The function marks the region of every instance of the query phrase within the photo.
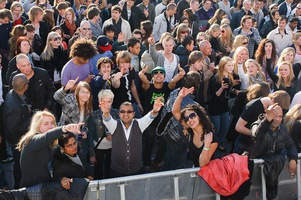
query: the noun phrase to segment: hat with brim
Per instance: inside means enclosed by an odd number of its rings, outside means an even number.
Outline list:
[[[162,67],[158,66],[154,68],[151,72],[152,76],[156,71],[160,71],[164,72],[165,75],[165,69]]]
[[[97,46],[103,51],[108,51],[112,50],[112,45],[108,42],[110,42],[109,38],[107,36],[101,35],[103,36],[99,36],[97,40]]]

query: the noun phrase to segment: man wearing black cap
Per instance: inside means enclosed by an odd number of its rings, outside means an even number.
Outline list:
[[[185,75],[185,71],[179,66],[179,71],[170,82],[164,82],[165,76],[165,69],[159,66],[155,67],[151,72],[152,76],[152,82],[148,81],[148,80],[145,74],[147,70],[147,65],[144,69],[139,72],[139,76],[142,83],[142,87],[143,89],[141,95],[142,101],[141,101],[145,112],[143,113],[147,113],[152,109],[153,105],[157,98],[162,97],[165,103],[168,97],[170,92],[175,88],[177,82]],[[144,132],[144,147],[143,160],[144,168],[145,172],[149,172],[151,164],[151,157],[152,149],[156,134],[156,128],[160,121],[160,114]],[[158,151],[157,155],[153,162],[154,167],[155,166],[162,162],[162,159],[159,159],[161,153],[162,152]]]

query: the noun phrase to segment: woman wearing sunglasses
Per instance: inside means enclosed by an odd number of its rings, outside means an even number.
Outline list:
[[[195,167],[202,167],[209,163],[214,153],[218,146],[217,137],[213,133],[213,125],[210,121],[203,107],[194,104],[190,104],[181,110],[181,104],[184,97],[193,92],[194,88],[187,88],[183,87],[179,92],[172,109],[172,112],[175,118],[182,123],[189,135],[191,136],[188,142],[188,147],[192,155]]]
[[[68,60],[67,51],[63,49],[62,43],[62,39],[60,35],[56,32],[50,32],[48,35],[46,45],[44,50],[41,55],[40,67],[45,69],[46,70],[53,81],[56,88],[58,90],[61,86],[61,70]]]

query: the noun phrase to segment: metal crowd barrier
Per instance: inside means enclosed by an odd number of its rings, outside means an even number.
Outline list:
[[[89,185],[84,200],[164,200],[219,200],[220,196],[211,189],[203,179],[196,174],[199,168],[191,168],[189,169],[184,169],[169,171],[124,177],[109,179],[92,181]],[[297,164],[297,176],[293,179],[290,178],[286,165],[279,176],[279,183],[277,199],[294,200],[301,200],[301,154],[299,154],[299,158]],[[259,199],[266,200],[266,189],[265,178],[263,174],[263,166],[264,161],[261,159],[254,159],[254,167],[250,192],[246,200],[250,200]]]

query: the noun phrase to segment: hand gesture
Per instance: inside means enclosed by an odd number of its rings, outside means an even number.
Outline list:
[[[221,86],[223,90],[228,88],[229,87],[228,83],[227,83],[223,81],[222,84],[222,86]]]
[[[109,80],[111,76],[110,76],[109,72],[105,72],[107,73],[104,73],[102,78],[104,79],[102,80]]]
[[[73,181],[73,179],[68,179],[70,178],[63,177],[61,180],[61,184],[64,189],[69,190],[71,186],[71,184]]]
[[[118,34],[117,42],[118,41],[120,43],[125,41],[125,34],[121,32]]]
[[[114,75],[113,77],[114,81],[120,80],[123,76],[124,74],[124,69],[122,68],[120,68],[120,72],[119,72],[115,74]]]
[[[72,132],[78,134],[82,134],[81,130],[80,129],[81,126],[85,124],[83,123],[79,123],[77,124],[69,124],[65,126],[65,130],[68,132]]]
[[[183,87],[178,94],[178,97],[183,98],[187,96],[189,94],[193,93],[194,91],[194,87],[188,88]]]
[[[160,110],[163,105],[164,107],[163,101],[163,97],[158,97],[155,102],[153,106],[152,114],[153,112],[153,114],[157,114]]]
[[[178,74],[182,77],[184,77],[186,73],[183,68],[182,69],[179,63],[178,65],[178,70],[179,70]]]
[[[211,132],[204,135],[204,147],[205,147],[209,148],[213,140],[213,133]]]
[[[148,17],[149,15],[148,9],[144,9],[144,13],[145,17]]]
[[[104,102],[100,102],[99,106],[101,110],[103,113],[104,114],[109,114],[110,112],[111,106]]]
[[[271,105],[267,108],[265,106],[265,109],[266,117],[268,121],[272,121],[277,115],[278,114],[276,108],[278,105],[276,102],[275,104]]]
[[[155,45],[155,38],[151,35],[148,39],[148,43],[151,45]]]
[[[144,68],[144,69],[141,70],[138,74],[140,79],[143,80],[147,80],[147,78],[145,74],[147,70],[148,66],[147,64]]]
[[[73,88],[76,84],[79,78],[78,76],[75,80],[69,80],[66,85],[65,87],[65,91],[66,91]]]

